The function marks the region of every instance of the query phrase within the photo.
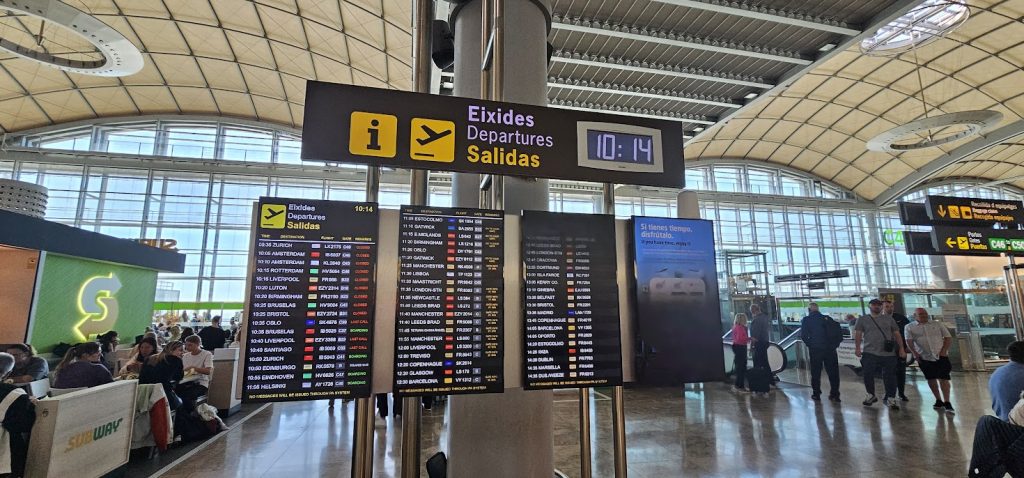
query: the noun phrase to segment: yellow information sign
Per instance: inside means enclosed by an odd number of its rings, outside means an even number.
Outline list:
[[[351,116],[349,138],[349,152],[354,155],[394,158],[396,154],[397,142],[398,118],[392,115],[357,111],[352,111]]]
[[[413,160],[441,162],[448,163],[455,162],[455,123],[451,121],[423,118],[413,118],[411,122],[410,147],[410,155]]]
[[[286,217],[286,206],[284,205],[264,204],[261,208],[260,217],[260,227],[268,229],[282,229],[285,227]]]

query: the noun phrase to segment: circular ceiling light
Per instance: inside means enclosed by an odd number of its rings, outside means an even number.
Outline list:
[[[902,16],[876,31],[873,35],[861,41],[860,48],[862,53],[874,56],[886,56],[897,55],[918,46],[922,46],[949,33],[961,25],[968,19],[970,12],[966,0],[926,0]]]
[[[871,151],[898,153],[913,150],[931,148],[963,139],[990,129],[995,126],[1002,120],[1003,116],[1000,112],[988,110],[977,110],[973,111],[955,112],[918,120],[893,128],[876,136],[867,142],[867,149]],[[911,136],[916,136],[916,138],[907,138]]]
[[[22,57],[70,72],[100,76],[128,76],[141,70],[144,64],[142,55],[136,46],[117,31],[94,17],[57,0],[0,0],[0,10],[6,10],[7,16],[0,16],[0,47]]]

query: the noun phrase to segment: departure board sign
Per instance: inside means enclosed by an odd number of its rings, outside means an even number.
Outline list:
[[[463,98],[309,81],[306,88],[301,158],[309,161],[355,163],[396,168],[423,169],[643,185],[679,188],[684,187],[682,126],[678,121]]]
[[[258,222],[254,226],[253,264],[248,309],[249,314],[242,397],[244,401],[263,402],[339,398],[362,398],[370,396],[372,328],[374,307],[378,221],[378,204],[263,197],[258,204]]]
[[[523,211],[521,226],[524,278],[523,301],[524,327],[524,389],[564,388],[621,385],[622,381],[614,216]]]
[[[503,392],[503,243],[504,217],[502,212],[472,209],[402,206],[399,224],[399,276],[395,342],[394,392],[405,395],[480,393]]]

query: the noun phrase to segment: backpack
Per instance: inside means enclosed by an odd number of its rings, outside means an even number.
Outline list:
[[[830,347],[831,346],[834,350],[839,347],[844,339],[844,334],[842,326],[836,321],[830,318],[826,318],[825,327],[826,338]]]

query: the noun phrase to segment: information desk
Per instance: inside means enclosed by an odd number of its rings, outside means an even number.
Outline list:
[[[583,387],[620,385],[622,381],[619,304],[616,266],[615,219],[609,215],[572,214],[523,211],[521,226],[524,273],[523,305],[524,327],[524,388],[531,389]]]
[[[365,203],[269,198],[264,197],[258,203],[258,221],[254,230],[253,256],[255,263],[250,280],[249,317],[242,401],[276,401],[366,397],[370,396],[371,352],[374,307],[378,209],[376,203]]]
[[[123,380],[96,387],[85,389],[39,401],[36,406],[37,419],[31,435],[25,478],[76,477],[97,477],[113,471],[128,461],[130,449],[138,382],[134,380]]]
[[[502,317],[503,291],[503,212],[486,210],[406,206],[401,209],[399,225],[399,271],[395,347],[394,392],[406,395],[472,393],[494,393],[503,391],[503,322]]]

